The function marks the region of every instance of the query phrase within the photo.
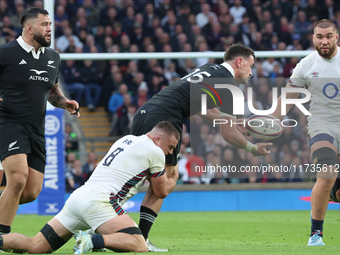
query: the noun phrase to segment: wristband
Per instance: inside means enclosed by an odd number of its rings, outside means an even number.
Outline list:
[[[75,108],[75,112],[76,111],[73,115],[77,115],[78,111],[79,113],[79,108]]]
[[[248,141],[247,140],[247,144],[243,149],[251,153],[255,153],[256,152],[258,147],[256,147],[258,146],[254,144]]]

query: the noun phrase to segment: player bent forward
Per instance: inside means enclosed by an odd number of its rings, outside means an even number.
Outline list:
[[[124,212],[121,205],[134,195],[130,191],[132,187],[140,187],[147,176],[155,193],[161,198],[166,197],[176,185],[176,178],[172,176],[166,177],[164,169],[165,163],[165,155],[173,153],[179,139],[179,133],[170,122],[164,121],[159,123],[146,135],[138,136],[128,135],[115,142],[103,159],[98,165],[88,181],[70,196],[61,212],[48,222],[35,237],[31,238],[16,233],[0,236],[0,249],[17,252],[40,253],[50,253],[60,248],[76,233],[75,237],[77,242],[74,248],[76,254],[81,254],[93,249],[107,248],[114,251],[135,252],[148,252],[148,247],[142,233],[131,217]],[[91,236],[81,230],[92,229],[96,234]]]

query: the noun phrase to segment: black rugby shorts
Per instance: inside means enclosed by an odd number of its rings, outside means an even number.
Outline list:
[[[157,124],[162,121],[168,121],[173,124],[178,131],[180,135],[180,140],[177,145],[172,154],[166,155],[166,163],[170,164],[174,166],[177,165],[177,159],[179,155],[181,142],[182,133],[183,125],[183,120],[177,117],[172,115],[161,107],[158,107],[157,105],[145,104],[139,108],[136,113],[133,119],[131,130],[131,134],[137,136],[143,135],[151,131],[153,127]]]
[[[28,166],[42,173],[44,173],[46,162],[45,137],[34,132],[33,129],[26,125],[18,123],[9,123],[0,126],[0,160],[3,161],[7,157],[12,155],[21,154],[27,154]]]

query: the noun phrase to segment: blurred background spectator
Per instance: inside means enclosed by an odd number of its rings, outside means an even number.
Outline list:
[[[87,162],[82,166],[83,176],[85,180],[85,181],[89,179],[97,165],[98,161],[95,153],[93,152],[89,152],[87,156]]]
[[[77,152],[78,150],[78,145],[77,134],[74,132],[72,132],[72,127],[70,123],[66,123],[65,126],[65,137],[66,151],[67,153],[72,152]]]

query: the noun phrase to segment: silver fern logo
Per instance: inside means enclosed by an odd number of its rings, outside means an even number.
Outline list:
[[[15,149],[19,149],[19,146],[15,147],[12,147],[17,144],[17,141],[14,142],[10,143],[8,147],[8,151],[14,150]]]

